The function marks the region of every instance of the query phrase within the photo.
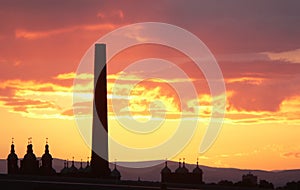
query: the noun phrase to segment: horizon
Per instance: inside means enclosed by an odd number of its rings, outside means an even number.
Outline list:
[[[73,113],[73,108],[80,108],[80,112],[86,118],[90,117],[89,101],[93,98],[92,89],[93,76],[87,71],[80,73],[78,67],[84,61],[94,43],[100,38],[122,27],[137,23],[150,22],[161,22],[177,26],[190,32],[199,38],[210,51],[221,69],[226,87],[226,94],[218,94],[217,102],[226,96],[226,102],[221,102],[219,107],[225,106],[225,115],[222,128],[215,141],[207,151],[200,153],[199,148],[211,118],[213,100],[205,73],[195,66],[195,61],[179,50],[162,45],[145,44],[133,46],[120,52],[108,60],[107,77],[108,123],[110,137],[125,146],[140,149],[154,147],[170,139],[181,122],[185,122],[185,127],[196,127],[189,142],[183,145],[176,143],[173,147],[181,147],[171,157],[165,152],[155,155],[162,160],[167,159],[176,162],[184,157],[186,163],[196,163],[198,158],[200,165],[211,167],[232,168],[271,171],[300,169],[300,39],[299,10],[300,2],[296,1],[254,1],[250,2],[228,1],[224,2],[208,1],[163,1],[159,7],[154,3],[143,1],[131,3],[120,1],[115,2],[94,0],[89,1],[77,0],[70,4],[65,1],[42,1],[33,0],[28,2],[18,1],[14,2],[4,1],[0,9],[3,29],[0,33],[0,66],[0,108],[1,122],[0,159],[6,159],[9,153],[12,137],[19,160],[25,155],[28,138],[32,137],[34,153],[38,157],[43,155],[47,137],[52,157],[70,161],[74,157],[76,161],[86,161],[91,155],[90,140],[82,131],[77,121],[78,115]],[[160,121],[160,128],[146,135],[131,134],[121,121],[134,126],[138,121],[140,125],[149,121]],[[125,160],[144,161],[125,152],[119,153],[113,150],[109,152],[109,162]],[[152,67],[144,65],[130,73],[130,66],[140,60],[153,57],[169,61],[164,65],[151,60]],[[142,34],[142,28],[133,28],[132,33],[123,35],[143,42],[147,40]],[[82,90],[81,102],[73,102],[76,85]],[[187,91],[189,84],[195,87],[196,97]],[[177,89],[187,90],[183,99],[179,96]],[[187,78],[175,74],[178,68],[185,73]],[[86,120],[86,133],[90,135],[91,127]],[[148,77],[150,72],[154,76],[163,76],[166,78]],[[168,62],[174,63],[175,67],[169,67]],[[114,95],[114,87],[119,94]]]

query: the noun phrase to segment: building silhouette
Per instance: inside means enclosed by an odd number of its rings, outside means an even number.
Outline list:
[[[95,44],[94,73],[94,93],[94,97],[93,110],[92,141],[91,162],[87,161],[86,167],[84,169],[81,161],[80,168],[75,168],[74,157],[69,168],[69,161],[65,161],[64,166],[59,175],[75,177],[94,177],[106,179],[116,179],[120,180],[121,176],[120,172],[116,168],[116,163],[112,172],[110,169],[108,159],[108,138],[107,97],[107,82],[106,59],[106,44]],[[34,174],[47,175],[55,175],[56,173],[52,166],[52,162],[53,158],[49,152],[49,146],[46,141],[45,152],[42,157],[42,162],[40,167],[39,162],[33,152],[33,147],[30,138],[28,144],[26,154],[21,162],[20,171],[18,168],[18,158],[14,150],[14,145],[12,144],[10,153],[7,159],[8,169],[8,173],[11,174],[15,173],[36,175]],[[102,126],[105,132],[99,131],[99,127]],[[100,151],[103,155],[97,155]]]
[[[20,173],[23,174],[32,174],[30,175],[38,174],[39,164],[39,162],[36,157],[34,153],[33,152],[33,146],[31,142],[32,141],[29,141],[27,147],[27,153],[23,156],[25,157],[21,160]]]
[[[54,170],[52,166],[52,162],[53,158],[49,152],[49,147],[48,142],[45,147],[45,152],[42,156],[41,160],[41,164],[39,167],[39,161],[36,157],[33,151],[33,146],[31,141],[29,141],[27,147],[27,151],[22,160],[20,160],[20,167],[19,169],[18,163],[19,159],[15,152],[14,145],[12,142],[10,154],[8,155],[7,162],[7,170],[8,174],[12,174],[33,175],[56,175],[56,171]]]
[[[47,141],[45,147],[45,152],[42,157],[41,159],[42,163],[42,164],[39,169],[41,174],[44,175],[55,175],[56,173],[57,172],[53,169],[52,164],[52,160],[53,160],[52,156],[49,152],[49,146]]]
[[[197,162],[197,166],[192,170],[194,171],[190,172],[189,171],[185,166],[185,162],[183,161],[182,166],[180,161],[179,160],[179,165],[177,169],[173,173],[171,170],[168,166],[166,160],[165,165],[165,166],[161,171],[161,182],[164,183],[172,183],[191,184],[203,184],[203,180],[202,175],[203,177],[203,171],[199,168],[198,161]]]
[[[75,165],[74,159],[71,163],[71,165],[69,168],[69,161],[66,160],[64,163],[64,167],[63,168],[58,175],[62,176],[71,177],[86,177],[91,178],[95,177],[93,171],[92,173],[92,168],[89,161],[87,161],[86,165],[84,168],[81,160],[80,164],[80,168],[77,168]],[[121,174],[118,170],[115,162],[114,167],[114,168],[108,175],[105,179],[113,179],[118,181],[121,180]]]
[[[18,156],[16,155],[13,142],[12,142],[11,146],[11,150],[9,156],[8,154],[7,163],[7,168],[8,174],[18,174],[19,172],[18,160]]]

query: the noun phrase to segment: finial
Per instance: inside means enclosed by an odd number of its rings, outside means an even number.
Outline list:
[[[32,144],[32,137],[29,137],[28,140],[28,145],[31,144]]]
[[[46,143],[48,146],[48,138],[46,138]]]
[[[12,137],[12,144],[14,144],[14,137]]]

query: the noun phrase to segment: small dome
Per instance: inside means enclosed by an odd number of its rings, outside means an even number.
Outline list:
[[[193,173],[197,173],[202,174],[204,172],[197,166],[198,167],[194,168]]]
[[[165,166],[161,171],[161,173],[165,174],[170,173],[171,173],[171,171],[168,167],[167,165],[167,161],[165,162]]]
[[[64,168],[59,172],[62,174],[67,174],[68,172],[67,164],[65,160],[64,164]]]
[[[10,153],[8,156],[7,160],[18,160],[18,158],[16,154],[14,153]]]
[[[36,158],[36,157],[34,153],[33,152],[32,144],[29,144],[27,147],[27,152],[24,157],[24,160],[34,160],[35,162]]]
[[[121,174],[120,173],[117,169],[116,166],[116,162],[114,165],[114,169],[111,171],[110,176],[116,179],[120,179],[121,178]]]
[[[74,162],[73,160],[72,163],[72,164],[70,168],[69,169],[69,173],[77,173],[78,171],[79,170],[75,167]]]
[[[188,169],[185,167],[185,162],[183,162],[183,166],[182,167],[178,169],[177,173],[189,173]]]
[[[84,168],[82,166],[82,159],[80,163],[80,168],[78,170],[79,173],[84,173]]]
[[[182,167],[181,166],[181,162],[179,160],[179,165],[177,169],[176,168],[175,173],[179,173]]]
[[[183,167],[177,172],[180,173],[189,173],[188,169],[184,167]]]
[[[89,163],[89,161],[87,161],[87,164],[84,170],[85,173],[91,173],[92,171],[92,169]]]
[[[115,167],[111,173],[111,176],[114,177],[120,177],[121,175],[119,171],[118,171]]]
[[[49,152],[49,146],[47,143],[45,146],[45,152],[42,157],[42,160],[45,161],[52,161],[53,160],[52,156]]]
[[[197,164],[196,168],[193,169],[193,173],[195,173],[202,174],[203,172],[199,167],[198,162],[197,160]]]
[[[9,155],[8,156],[7,160],[12,160],[10,161],[14,160],[18,160],[18,158],[16,154],[15,155],[14,144],[12,144],[11,147],[11,151]]]

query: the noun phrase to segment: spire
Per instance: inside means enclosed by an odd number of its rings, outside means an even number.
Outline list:
[[[10,153],[7,158],[7,170],[8,174],[17,174],[19,171],[18,162],[18,158],[15,152],[14,145],[14,138],[12,138],[11,147]]]
[[[179,158],[179,168],[181,168],[181,158]]]
[[[197,163],[196,161],[197,164],[195,168],[193,169],[193,173],[196,173],[202,175],[203,172],[202,171],[199,167],[199,163],[198,165],[199,160],[197,157]]]
[[[32,137],[29,137],[28,140],[27,153],[33,153],[32,144]]]
[[[185,167],[185,158],[183,158],[183,167]]]
[[[48,155],[49,151],[48,138],[46,138],[45,152],[46,155],[47,153]]]
[[[85,167],[89,167],[89,157],[87,157],[87,166]]]
[[[14,138],[12,138],[11,151],[9,152],[14,153],[15,153],[14,144]]]
[[[72,158],[72,166],[74,166],[74,155]]]
[[[81,158],[80,167],[80,168],[84,168],[82,166],[82,160]]]

